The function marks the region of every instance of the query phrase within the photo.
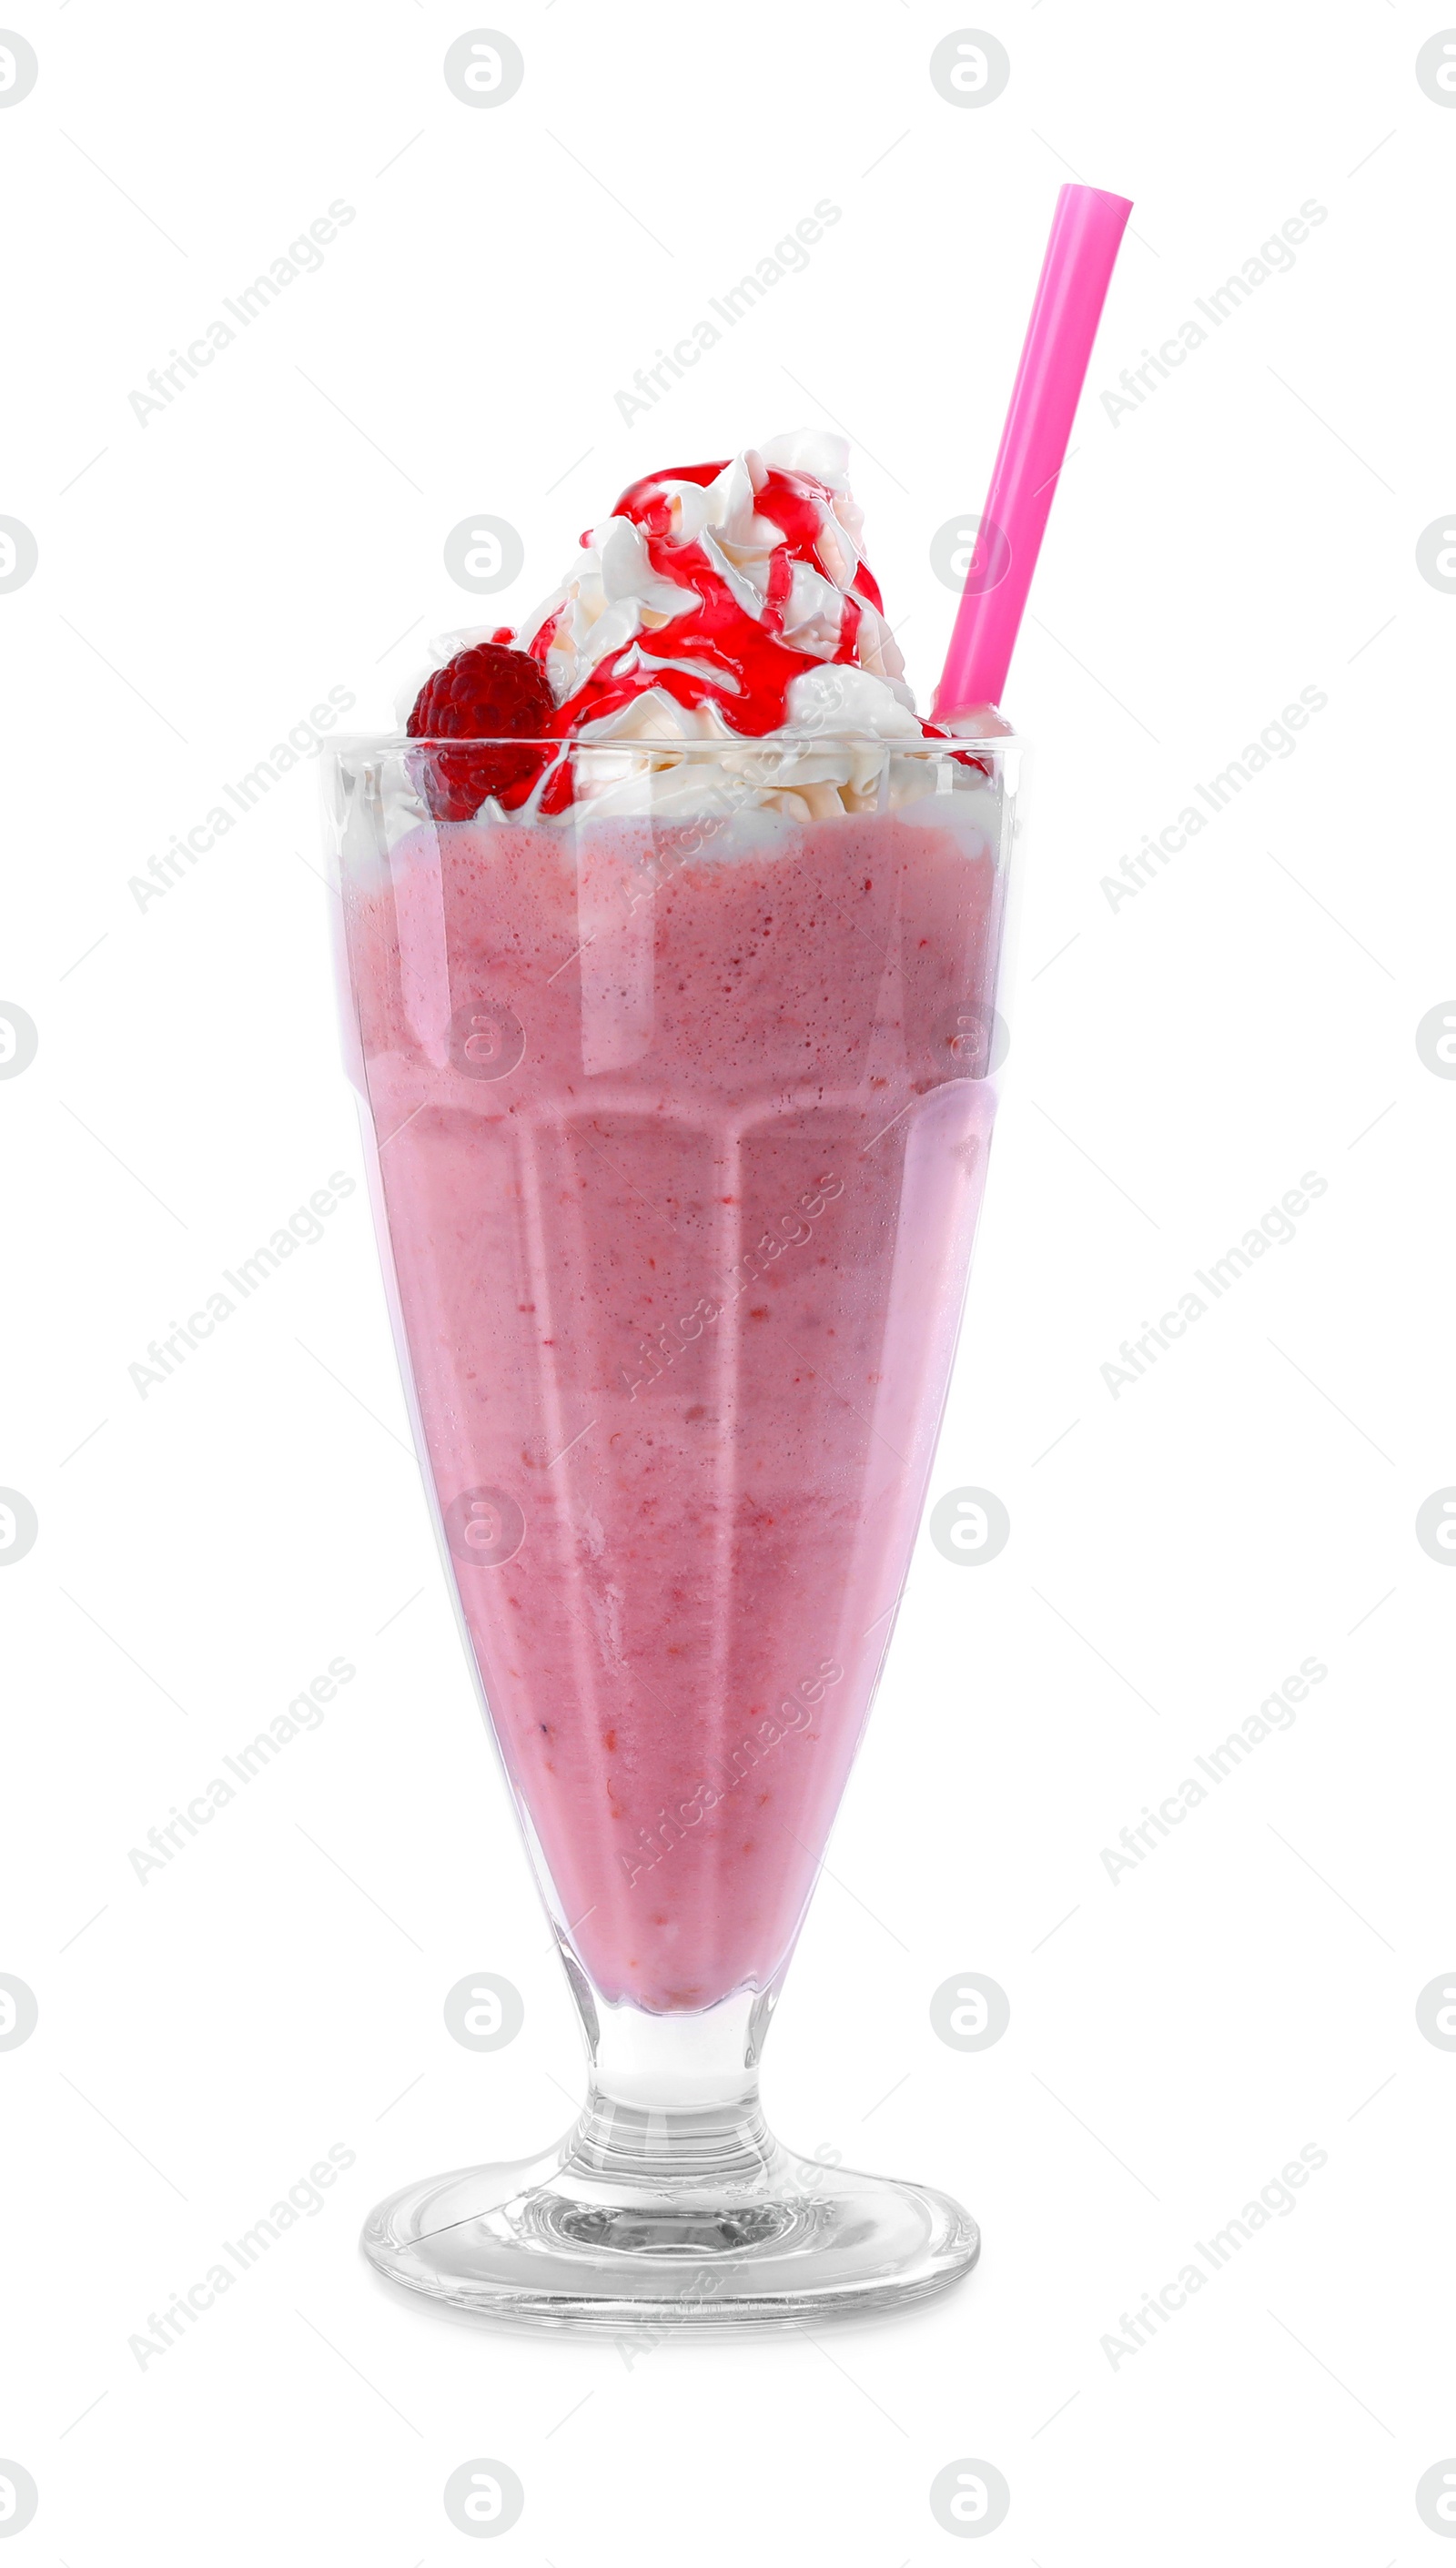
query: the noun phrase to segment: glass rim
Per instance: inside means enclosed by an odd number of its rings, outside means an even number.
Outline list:
[[[728,755],[801,755],[818,750],[837,749],[919,758],[972,756],[1025,745],[1026,735],[1014,730],[913,740],[847,730],[790,732],[684,739],[661,735],[584,738],[574,734],[551,736],[521,735],[414,736],[405,733],[325,736],[319,747],[332,755],[383,756],[428,750],[514,749],[558,753],[564,750],[681,757],[698,755],[721,761]]]

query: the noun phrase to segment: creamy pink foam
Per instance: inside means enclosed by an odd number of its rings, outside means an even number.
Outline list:
[[[994,1099],[981,1070],[995,969],[997,874],[975,834],[888,813],[777,827],[771,845],[716,856],[710,827],[604,821],[573,840],[556,827],[420,826],[392,852],[390,882],[346,891],[350,955],[409,1360],[465,1617],[498,1737],[574,1942],[603,1993],[657,2011],[699,2008],[773,1978],[791,1948],[870,1702],[924,1497],[985,1172]]]

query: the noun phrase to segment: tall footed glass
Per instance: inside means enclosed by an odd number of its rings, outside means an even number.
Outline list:
[[[1018,746],[1007,736],[923,746],[815,737],[794,742],[552,744],[554,782],[522,813],[438,821],[437,775],[462,745],[362,741],[333,751],[346,1032],[372,1162],[379,1239],[420,1452],[466,1641],[586,2033],[592,2087],[578,2125],[536,2161],[473,2167],[410,2186],[370,2216],[365,2251],[392,2278],[461,2307],[547,2322],[763,2323],[915,2299],[967,2272],[980,2249],[975,2222],[938,2191],[802,2159],[769,2135],[757,2100],[758,2058],[891,1636],[945,1403],[992,1131],[995,1006],[1013,836]]]

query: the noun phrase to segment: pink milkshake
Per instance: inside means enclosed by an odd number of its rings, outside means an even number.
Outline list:
[[[402,739],[340,747],[336,766],[348,1036],[365,1119],[401,1359],[462,1623],[588,2034],[595,2083],[578,2132],[547,2160],[434,2180],[379,2208],[365,2242],[382,2269],[439,2296],[539,2317],[675,2304],[654,2259],[702,2251],[739,2311],[869,2305],[939,2287],[975,2261],[975,2225],[942,2195],[810,2166],[770,2140],[756,2106],[756,2057],[869,1710],[917,1529],[951,1368],[989,1149],[1016,748],[993,713],[956,738],[919,719],[863,552],[840,440],[802,436],[635,482],[527,627],[465,638],[425,681]]]
[[[992,1124],[984,1041],[997,918],[995,863],[974,822],[930,817],[968,791],[879,813],[780,823],[766,849],[708,824],[593,823],[592,943],[583,950],[581,887],[555,827],[447,822],[416,829],[393,850],[393,884],[352,905],[349,941],[402,1314],[429,1456],[484,1694],[571,1937],[602,1993],[653,2010],[699,2008],[775,1979],[792,1943],[864,1721],[918,1521],[963,1292]]]

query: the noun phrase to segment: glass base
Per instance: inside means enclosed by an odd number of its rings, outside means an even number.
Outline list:
[[[713,2133],[664,2132],[662,2116],[632,2115],[598,2097],[559,2147],[534,2159],[459,2170],[410,2185],[375,2208],[361,2235],[365,2255],[389,2279],[459,2309],[541,2325],[672,2328],[779,2326],[899,2307],[944,2290],[971,2270],[980,2253],[980,2229],[955,2201],[934,2189],[840,2168],[790,2151],[771,2138],[756,2112],[728,2130],[716,2116]]]

